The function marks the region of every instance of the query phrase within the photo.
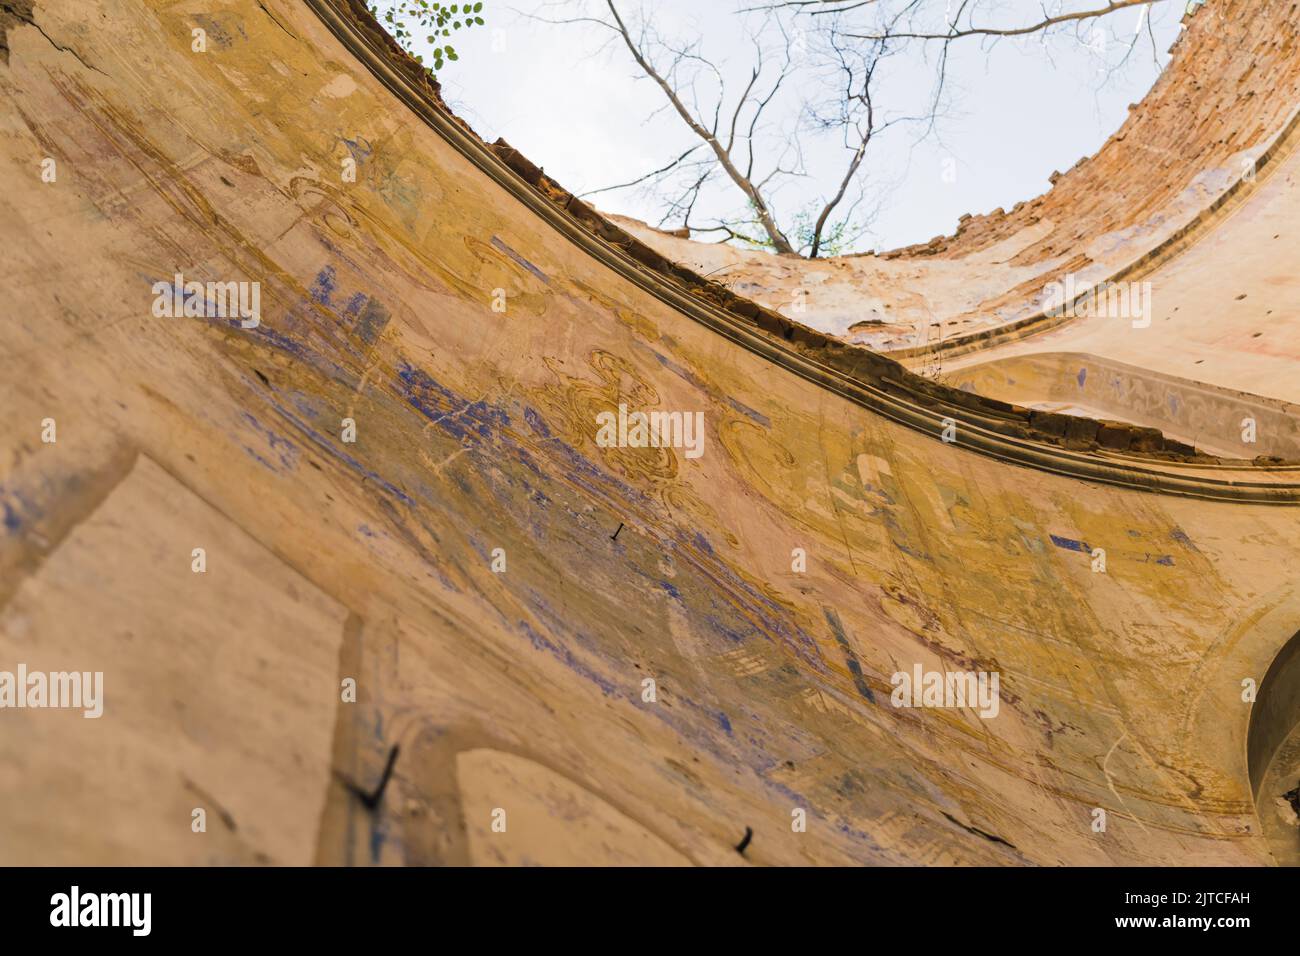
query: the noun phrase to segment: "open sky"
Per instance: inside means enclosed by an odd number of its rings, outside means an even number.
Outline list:
[[[1033,197],[1048,188],[1048,177],[1098,149],[1155,81],[1179,32],[1184,0],[1166,0],[1146,12],[1127,9],[1104,20],[1048,39],[965,40],[953,46],[948,69],[950,95],[935,125],[904,121],[873,138],[852,193],[865,231],[844,251],[893,248],[952,232],[963,213],[983,213]],[[485,25],[456,35],[460,59],[439,72],[447,101],[488,141],[502,136],[567,188],[578,194],[631,180],[665,165],[698,141],[672,109],[661,90],[642,75],[620,38],[598,24],[547,22],[584,16],[608,18],[607,0],[484,0]],[[762,171],[800,150],[802,176],[784,178],[772,201],[785,224],[802,208],[815,208],[837,189],[850,155],[836,135],[809,130],[805,108],[834,99],[838,78],[825,66],[823,37],[812,18],[786,15],[782,21],[795,65],[764,115],[755,137],[756,169]],[[740,11],[763,0],[615,0],[620,12],[635,31],[645,22],[668,44],[698,43],[694,50],[719,68],[679,73],[708,117],[722,92],[724,124],[756,62],[754,35],[767,54],[759,87],[773,80],[787,44],[769,14]],[[880,114],[888,118],[924,114],[933,89],[935,46],[912,45],[882,64],[874,96]],[[599,208],[659,224],[667,191],[631,188],[588,197]],[[1101,6],[1094,0],[995,0],[984,23],[1018,26],[1041,18],[1041,12]],[[720,176],[705,189],[692,222],[744,213],[744,199],[735,187]],[[934,25],[941,28],[948,0],[932,0]],[[666,66],[669,54],[658,48],[656,63]]]

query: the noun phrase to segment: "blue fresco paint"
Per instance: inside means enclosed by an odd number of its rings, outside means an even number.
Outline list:
[[[1050,537],[1053,544],[1060,548],[1083,553],[1091,553],[1091,548],[1084,542],[1064,537],[1062,537],[1052,534]]]
[[[691,371],[681,366],[659,352],[651,350],[653,354],[660,364],[702,391],[712,396],[715,392],[707,384]],[[724,396],[729,405],[737,411],[766,428],[770,428],[770,420],[761,413],[741,403],[730,396]]]
[[[491,241],[492,246],[504,253],[521,266],[545,283],[549,285],[549,278],[538,268],[494,235]]]
[[[330,456],[342,462],[351,468],[408,505],[415,506],[416,502],[410,496],[375,472],[368,469],[356,459],[337,449],[333,443],[279,404],[274,404],[273,408],[319,448]]]
[[[895,540],[894,544],[899,550],[919,560],[923,560],[928,562],[932,561],[931,557],[927,554],[916,550]]]
[[[318,273],[310,290],[311,297],[317,303],[326,306],[330,305],[330,298],[336,287],[336,270],[331,266],[326,266]]]
[[[846,659],[846,663],[854,682],[855,687],[861,697],[871,703],[875,703],[874,695],[866,679],[856,655],[853,650],[836,611],[828,607],[823,607],[823,614],[831,629],[834,637]]]
[[[21,526],[21,521],[16,513],[7,501],[3,501],[3,523],[7,531],[11,533],[17,532]]]
[[[574,654],[566,648],[558,645],[545,636],[536,631],[525,621],[519,621],[518,626],[535,649],[544,651],[575,673],[599,687],[604,696],[619,697],[617,687],[610,681],[597,673],[590,667],[576,658]]]
[[[264,436],[271,451],[276,454],[281,467],[277,468],[252,449],[245,445],[245,450],[257,460],[273,471],[286,471],[293,470],[296,466],[299,453],[297,447],[289,440],[277,434],[261,424],[255,416],[246,411],[240,413],[240,418]]]

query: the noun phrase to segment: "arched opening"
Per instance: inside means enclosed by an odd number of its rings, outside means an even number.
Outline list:
[[[1251,715],[1247,741],[1247,757],[1252,790],[1263,833],[1277,862],[1283,865],[1300,865],[1300,636],[1300,632],[1290,639],[1275,658],[1260,685]]]

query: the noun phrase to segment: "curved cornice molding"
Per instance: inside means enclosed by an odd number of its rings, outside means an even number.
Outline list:
[[[1300,504],[1300,463],[1223,462],[1166,440],[1155,430],[1075,418],[1092,432],[1073,442],[1082,449],[1067,448],[1061,416],[1044,415],[930,382],[883,355],[823,335],[738,296],[655,253],[552,182],[503,141],[489,147],[443,105],[421,68],[401,51],[358,0],[304,0],[338,41],[384,86],[462,156],[569,241],[642,290],[736,344],[794,374],[894,422],[942,441],[946,418],[957,422],[954,446],[1006,462],[1079,479],[1150,492],[1203,499],[1285,505]],[[1100,447],[1095,440],[1102,425],[1121,447],[1113,452]],[[1164,450],[1130,451],[1126,444]],[[687,291],[692,286],[710,298]]]

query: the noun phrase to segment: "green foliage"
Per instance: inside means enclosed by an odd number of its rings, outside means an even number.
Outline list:
[[[836,256],[845,253],[860,236],[863,228],[850,217],[828,221],[823,228],[817,254],[818,258]],[[815,202],[793,214],[788,229],[782,229],[796,251],[803,256],[810,256],[815,237],[816,221],[821,209],[820,204]],[[724,222],[733,232],[734,238],[752,247],[774,251],[775,245],[767,235],[756,214],[744,219]]]
[[[442,69],[447,62],[457,61],[459,56],[454,46],[446,41],[457,31],[485,25],[481,14],[483,2],[448,4],[426,0],[376,0],[368,4],[370,11],[406,51],[423,64],[423,55],[415,52],[414,44],[421,35],[432,48],[433,66],[427,68],[431,74]]]
[[[844,253],[857,237],[857,231],[848,218],[837,220],[828,220],[822,231],[817,253],[818,257],[836,256]],[[795,248],[803,255],[810,254],[815,238],[816,215],[811,207],[795,213],[792,223],[792,233],[789,237]]]

